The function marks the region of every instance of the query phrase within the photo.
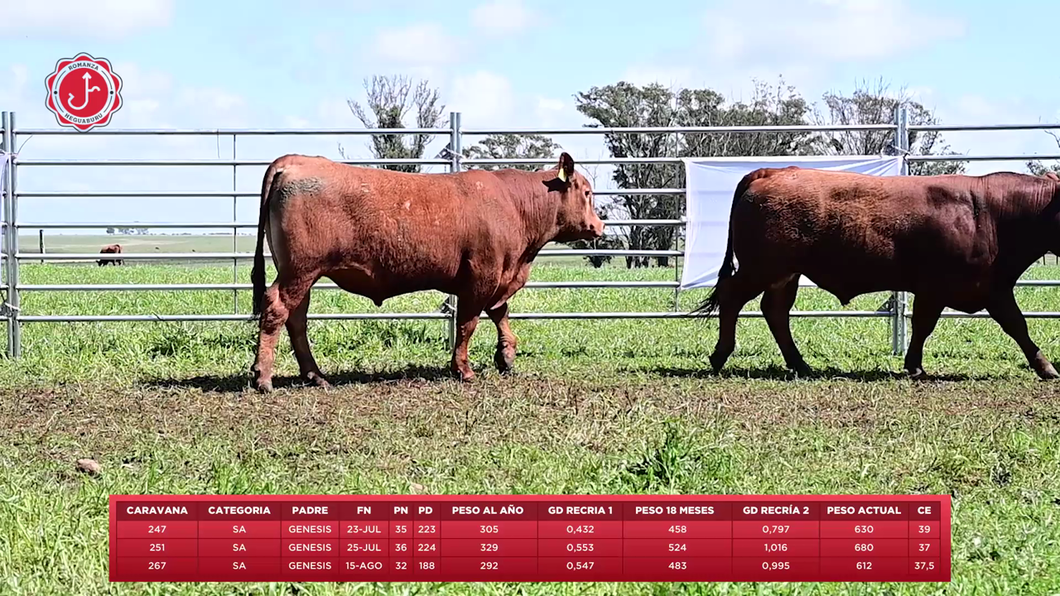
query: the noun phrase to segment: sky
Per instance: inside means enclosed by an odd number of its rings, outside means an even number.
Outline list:
[[[736,98],[748,98],[755,78],[775,83],[780,75],[812,103],[828,91],[850,92],[858,81],[884,79],[894,88],[905,88],[947,124],[1060,123],[1060,77],[1055,76],[1055,25],[1048,0],[1025,0],[1002,5],[982,0],[656,0],[649,2],[590,0],[400,0],[203,1],[199,0],[0,0],[0,109],[16,112],[18,129],[59,128],[45,104],[45,80],[59,60],[83,52],[110,60],[123,82],[123,104],[108,128],[361,128],[346,100],[363,100],[365,77],[402,73],[438,87],[447,110],[461,111],[464,128],[579,128],[588,121],[575,110],[575,93],[620,81],[711,88]],[[207,168],[20,167],[17,187],[23,191],[232,190],[259,191],[264,167],[245,167]],[[232,221],[232,199],[146,199],[24,198],[19,203],[20,222],[139,222]],[[119,137],[88,134],[18,137],[20,156],[25,159],[231,159],[232,137]],[[339,157],[338,143],[354,156],[368,157],[367,137],[285,137],[240,137],[235,146],[238,158],[268,161],[289,152]],[[971,155],[1060,154],[1055,141],[1043,131],[945,133],[953,150]],[[608,157],[600,136],[555,136],[578,160]],[[1024,169],[1020,161],[971,162],[968,174]],[[237,220],[256,222],[256,198],[239,198]],[[447,139],[431,146],[431,158]],[[606,174],[595,184],[609,187]]]

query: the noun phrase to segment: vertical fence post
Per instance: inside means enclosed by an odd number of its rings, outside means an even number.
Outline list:
[[[14,156],[17,141],[15,133],[16,119],[14,112],[7,112],[4,130],[4,146],[7,153],[8,165],[5,176],[5,189],[4,214],[7,255],[6,266],[8,288],[6,309],[8,318],[8,357],[19,359],[21,353],[20,344],[21,340],[19,314],[20,297],[18,292],[19,280],[19,262],[17,258],[19,244],[18,240],[16,187],[17,183],[16,163]]]
[[[4,268],[0,273],[0,277],[10,289],[10,280],[6,269],[10,259],[8,248],[10,230],[7,226],[7,206],[10,201],[8,195],[9,183],[7,172],[9,166],[7,153],[10,149],[10,144],[8,118],[8,112],[4,111],[0,113],[0,199],[4,213],[4,226],[2,230],[2,246],[0,250],[4,257]],[[7,342],[5,352],[6,357],[12,357],[11,326],[10,313],[6,311],[2,314],[7,321]],[[5,293],[5,304],[10,292],[9,288]]]
[[[232,252],[237,254],[238,250],[237,246],[238,228],[234,225],[238,222],[237,217],[237,165],[232,165],[232,219],[233,223],[232,234]],[[233,256],[233,284],[238,284],[238,259]],[[238,314],[238,289],[233,289],[233,314]],[[232,138],[232,159],[234,162],[237,158],[237,147],[236,143],[237,135],[233,133]]]
[[[907,330],[907,318],[908,296],[906,292],[892,292],[892,354],[901,356],[905,354],[908,345]],[[895,134],[895,147],[901,155],[900,175],[904,176],[908,175],[908,163],[906,158],[909,150],[908,107],[902,102],[896,107],[895,114],[896,129]]]
[[[461,112],[450,112],[450,160],[450,172],[460,172],[462,168],[461,161],[462,152],[460,126],[461,128]],[[450,351],[454,349],[456,342],[458,300],[456,296],[450,295],[446,302],[449,308],[447,347]]]

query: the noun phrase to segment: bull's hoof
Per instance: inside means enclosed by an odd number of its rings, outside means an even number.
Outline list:
[[[1041,380],[1051,380],[1060,379],[1060,375],[1051,364],[1045,367],[1036,369],[1036,372]]]
[[[906,373],[910,380],[917,381],[923,381],[928,379],[930,377],[928,375],[922,367],[917,367],[913,368],[907,368]]]
[[[474,371],[467,365],[462,366],[454,364],[450,369],[453,376],[462,382],[471,382],[475,377]]]
[[[310,373],[303,376],[303,380],[307,383],[320,388],[327,389],[331,389],[331,385],[320,373]]]
[[[507,373],[511,371],[514,364],[515,355],[514,350],[496,350],[494,358],[494,362],[497,369],[502,373]]]
[[[709,361],[711,365],[714,374],[716,374],[720,372],[726,362],[727,358],[725,357],[721,357],[714,353],[709,357]]]
[[[256,388],[260,393],[265,394],[271,393],[274,389],[271,381],[258,381],[256,384]]]
[[[803,360],[788,367],[790,370],[795,373],[796,376],[801,377],[808,377],[813,375],[813,371]]]

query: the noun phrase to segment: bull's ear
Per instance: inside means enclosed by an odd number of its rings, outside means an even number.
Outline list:
[[[572,177],[574,173],[574,160],[567,152],[563,152],[559,158],[558,171],[558,178],[564,182],[568,182]]]

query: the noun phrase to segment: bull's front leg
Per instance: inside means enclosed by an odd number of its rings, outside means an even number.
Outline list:
[[[474,379],[475,374],[469,364],[468,349],[470,340],[477,326],[480,315],[483,309],[483,303],[471,297],[459,297],[456,316],[457,328],[456,344],[452,355],[451,366],[452,372],[458,376],[461,381],[468,382]]]

